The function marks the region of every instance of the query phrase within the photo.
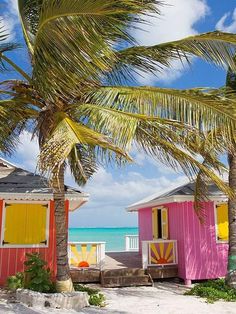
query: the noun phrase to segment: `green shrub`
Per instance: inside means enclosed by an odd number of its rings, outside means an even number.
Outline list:
[[[17,273],[16,274],[16,275],[8,277],[7,280],[7,287],[12,290],[17,290],[15,289],[23,288],[24,286],[24,273],[20,272],[19,272]]]
[[[75,284],[74,287],[75,290],[78,291],[87,292],[89,296],[89,304],[95,306],[104,307],[105,305],[105,296],[101,293],[100,293],[99,289],[95,289],[78,284]]]
[[[51,276],[50,269],[46,267],[46,262],[42,259],[41,258],[39,253],[34,253],[30,254],[26,254],[27,259],[24,263],[26,267],[25,274],[26,272],[25,288],[35,291],[48,293],[46,292],[54,292],[54,289],[53,284],[50,278]]]
[[[232,301],[236,302],[236,289],[231,288],[227,286],[224,279],[220,279],[216,280],[211,280],[201,283],[197,284],[190,290],[186,292],[185,291],[185,295],[195,295],[204,298],[206,298],[208,303],[212,303],[218,300]]]
[[[103,294],[99,293],[98,294],[94,294],[90,295],[89,302],[90,305],[104,307],[105,305],[105,296]]]

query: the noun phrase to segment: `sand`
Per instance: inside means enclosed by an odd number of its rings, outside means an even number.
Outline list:
[[[184,296],[183,294],[186,289],[185,287],[176,283],[168,282],[162,283],[155,283],[155,287],[139,287],[119,288],[101,289],[106,296],[107,300],[107,306],[101,309],[95,308],[87,308],[81,311],[80,314],[98,314],[102,313],[107,314],[212,314],[236,314],[236,303],[232,302],[223,302],[219,301],[212,304],[207,304],[205,300],[197,297],[189,296]],[[9,314],[16,313],[33,314],[56,313],[60,314],[75,313],[74,311],[39,309],[28,308],[23,305],[9,302],[9,296],[6,297],[2,296],[0,302],[0,313]]]

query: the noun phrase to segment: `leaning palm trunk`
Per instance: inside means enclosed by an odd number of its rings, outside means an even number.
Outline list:
[[[226,278],[227,284],[232,287],[236,288],[236,144],[234,143],[231,148],[230,152],[228,153],[229,173],[229,185],[231,189],[235,192],[235,196],[229,198],[228,205],[228,210],[229,232],[229,242],[228,265],[228,270]],[[230,90],[236,91],[236,73],[230,70],[227,72],[226,87],[232,89]]]
[[[53,195],[54,199],[55,209],[55,214],[56,236],[56,247],[57,265],[56,288],[58,292],[69,292],[73,291],[73,284],[70,275],[68,260],[67,243],[68,234],[67,233],[67,215],[65,207],[65,199],[64,176],[64,166],[61,166],[59,170],[54,172],[52,178]]]
[[[228,264],[228,270],[227,277],[226,279],[229,286],[236,288],[236,196],[233,196],[235,197],[229,199],[228,205],[229,215],[229,243]],[[235,192],[236,194],[236,146],[234,150],[234,151],[228,154],[229,168],[229,185]]]

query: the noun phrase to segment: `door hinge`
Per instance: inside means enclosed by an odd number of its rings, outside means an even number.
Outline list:
[[[2,244],[2,245],[9,244],[11,243],[9,242],[5,242],[3,239]]]

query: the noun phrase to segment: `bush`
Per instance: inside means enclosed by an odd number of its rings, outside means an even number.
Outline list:
[[[104,307],[105,305],[105,296],[97,289],[90,288],[79,284],[75,284],[74,287],[74,288],[76,291],[87,292],[89,296],[89,304],[95,306]]]
[[[208,303],[213,303],[218,300],[232,301],[236,302],[236,289],[231,288],[227,286],[224,279],[219,279],[217,280],[211,280],[201,283],[197,284],[189,291],[185,292],[185,295],[195,295],[204,298],[206,298]]]
[[[25,287],[24,286],[24,273],[20,272],[17,272],[15,276],[11,276],[7,278],[7,287],[11,290],[15,290],[21,288]]]
[[[50,278],[51,276],[49,268],[46,268],[46,262],[40,258],[40,253],[34,253],[30,254],[26,254],[26,261],[23,263],[26,265],[26,269],[24,273],[19,271],[15,276],[11,276],[7,278],[7,285],[9,289],[14,290],[20,288],[24,288],[40,292],[55,292],[54,286]]]
[[[26,254],[27,259],[24,263],[27,268],[25,272],[27,276],[26,275],[27,280],[25,280],[25,288],[35,291],[42,292],[53,292],[54,290],[53,284],[50,278],[51,276],[50,269],[45,267],[47,263],[44,260],[40,258],[40,254],[38,253],[27,254],[29,253]]]

